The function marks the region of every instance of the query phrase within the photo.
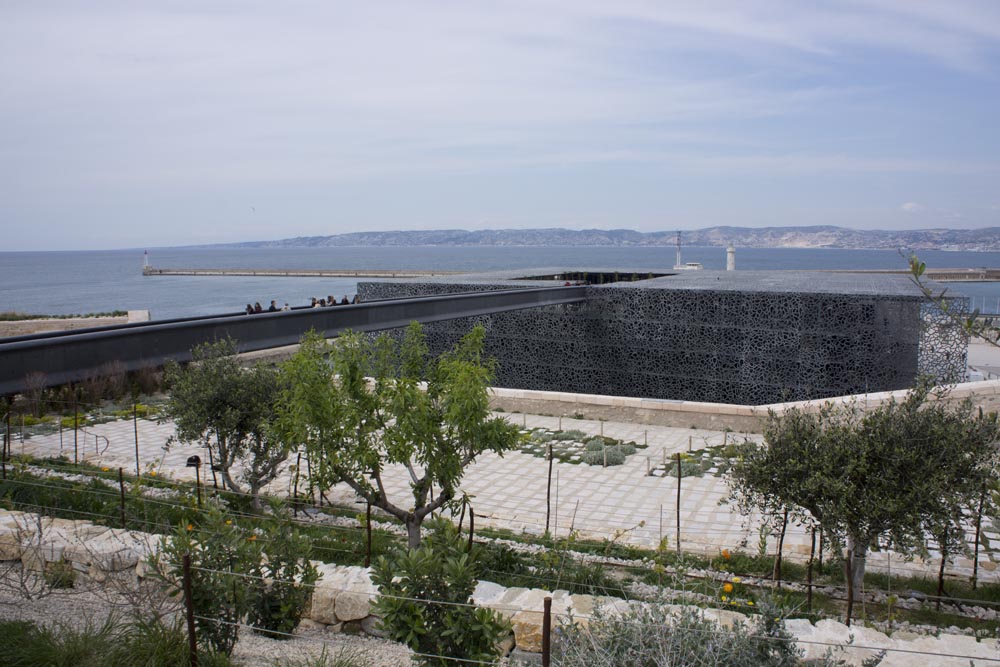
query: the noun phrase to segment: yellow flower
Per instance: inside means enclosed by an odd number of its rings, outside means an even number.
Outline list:
[[[157,475],[156,471],[152,471],[149,473],[151,477],[155,477]]]
[[[734,589],[734,588],[732,584],[728,582],[725,582],[723,586],[723,591],[727,593],[731,593]]]
[[[110,469],[107,467],[102,467],[102,471],[104,472],[108,472]]]
[[[248,537],[248,541],[254,541],[258,538],[257,537],[256,535],[252,535]]]
[[[226,525],[230,525],[232,524],[232,520],[227,519],[225,522]]]
[[[753,606],[754,604],[755,603],[751,600],[748,600],[747,603],[748,606]]]
[[[193,524],[188,523],[186,527],[187,531],[192,531],[193,529]]]
[[[721,552],[722,559],[729,560],[731,557],[730,551],[727,549],[723,549]]]
[[[727,596],[723,595],[722,597],[721,595],[721,601],[725,602],[729,601],[728,600]]]
[[[735,577],[732,577],[732,582],[735,583],[739,583],[741,582],[741,578],[737,576],[733,576]]]

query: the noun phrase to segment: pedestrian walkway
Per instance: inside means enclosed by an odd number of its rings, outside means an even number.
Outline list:
[[[681,478],[680,509],[678,513],[678,478],[646,475],[648,471],[676,454],[749,437],[759,441],[760,436],[705,430],[509,413],[497,413],[523,429],[576,430],[646,445],[619,466],[607,467],[553,462],[551,484],[547,460],[518,452],[484,455],[466,471],[461,488],[472,500],[478,526],[487,525],[535,535],[548,531],[562,538],[574,531],[581,537],[653,548],[662,543],[668,548],[713,556],[725,549],[755,552],[765,543],[767,553],[774,553],[778,536],[762,532],[759,517],[744,517],[724,502],[729,491],[723,477],[708,474]],[[89,427],[77,438],[75,451],[81,461],[135,472],[138,433],[139,470],[179,480],[194,481],[195,470],[184,465],[190,455],[198,455],[206,465],[210,457],[205,447],[167,443],[174,431],[173,425],[140,419],[134,425],[131,419]],[[21,443],[15,440],[11,451],[37,456],[75,456],[72,431],[31,438]],[[907,562],[900,556],[880,551],[869,555],[868,568],[934,576],[937,570],[934,552],[928,562]],[[403,466],[388,466],[383,475],[390,499],[405,507],[410,499],[409,475]],[[786,557],[803,562],[810,554],[811,535],[799,525],[789,525],[783,551]],[[996,580],[999,555],[987,548],[980,551],[980,580]],[[267,492],[279,495],[291,494],[293,456]],[[344,483],[326,491],[326,499],[351,507],[357,500],[352,491]],[[951,562],[947,571],[955,576],[971,577],[972,560],[963,556]],[[984,544],[1000,544],[1000,535],[990,523],[984,534]],[[203,482],[210,483],[208,465],[202,467]],[[300,489],[306,488],[306,470],[301,471]]]

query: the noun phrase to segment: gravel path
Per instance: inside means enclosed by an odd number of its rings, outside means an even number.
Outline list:
[[[332,658],[343,652],[354,657],[354,664],[375,667],[410,667],[410,651],[402,645],[368,636],[331,633],[315,629],[302,631],[301,636],[284,641],[259,636],[244,627],[233,655],[235,663],[243,667],[271,667],[300,664],[303,660],[321,655],[325,646],[327,655]],[[78,629],[87,627],[88,623],[99,626],[112,612],[127,613],[130,607],[129,601],[106,591],[81,587],[53,591],[49,596],[29,600],[16,590],[20,577],[20,566],[8,567],[11,563],[0,563],[0,571],[4,571],[0,583],[0,620],[29,620],[41,625],[64,624]]]

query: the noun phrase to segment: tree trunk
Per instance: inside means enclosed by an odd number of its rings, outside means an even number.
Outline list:
[[[421,521],[411,514],[407,516],[405,523],[407,531],[408,541],[408,549],[416,549],[420,547],[421,539]]]
[[[845,563],[845,577],[847,585],[847,616],[846,625],[850,626],[855,598],[863,587],[863,579],[865,570],[867,549],[864,543],[859,542],[849,535]]]

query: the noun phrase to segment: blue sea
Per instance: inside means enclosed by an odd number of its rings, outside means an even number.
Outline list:
[[[247,303],[260,302],[265,308],[272,298],[280,304],[305,305],[311,297],[354,295],[356,279],[168,276],[143,277],[143,250],[129,250],[45,252],[0,252],[0,310],[48,314],[65,314],[137,309],[150,311],[153,320],[241,311]],[[675,260],[674,248],[538,247],[358,247],[354,248],[167,248],[149,250],[150,265],[163,268],[419,269],[479,271],[552,266],[579,267],[621,267],[631,270],[669,270]],[[737,248],[737,270],[802,269],[906,269],[906,262],[898,252],[886,250],[766,249]],[[922,251],[919,256],[928,266],[942,268],[1000,267],[1000,253]],[[982,312],[1000,311],[1000,283],[949,283],[949,290],[969,296]],[[685,247],[682,254],[684,262],[701,262],[706,269],[725,269],[724,248]]]

